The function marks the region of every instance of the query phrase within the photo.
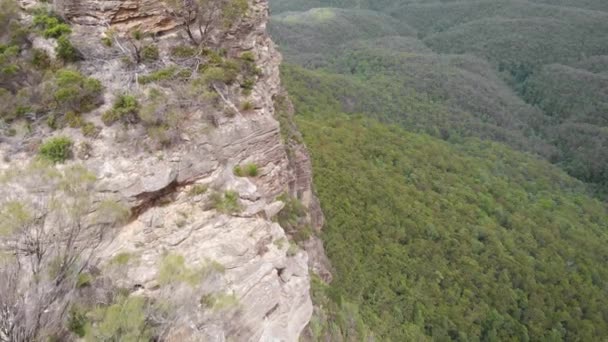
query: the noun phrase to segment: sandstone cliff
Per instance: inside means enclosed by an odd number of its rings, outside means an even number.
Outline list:
[[[223,104],[223,110],[205,104],[178,107],[186,113],[180,117],[180,129],[172,134],[171,143],[158,148],[137,124],[106,126],[101,121],[102,114],[112,109],[112,103],[123,93],[146,93],[146,87],[138,79],[165,66],[171,58],[168,51],[187,41],[162,2],[154,1],[60,0],[55,3],[55,9],[72,23],[71,40],[84,57],[77,65],[83,74],[101,80],[104,105],[83,116],[100,129],[93,139],[79,129],[67,127],[57,129],[35,128],[25,141],[31,144],[51,136],[68,136],[73,142],[75,158],[66,164],[81,164],[98,177],[91,194],[99,199],[110,199],[127,207],[130,213],[129,221],[106,237],[96,256],[92,298],[108,285],[129,290],[130,295],[159,299],[166,302],[169,309],[177,312],[163,338],[170,341],[296,341],[309,320],[313,310],[310,295],[309,254],[289,241],[284,230],[274,219],[286,204],[277,197],[284,194],[298,199],[307,209],[307,220],[318,231],[324,220],[312,189],[310,160],[305,147],[280,132],[288,128],[279,126],[274,99],[282,95],[279,74],[280,55],[267,35],[268,5],[266,0],[252,0],[246,16],[217,42],[227,56],[240,56],[246,52],[255,57],[256,79],[248,96],[239,95],[234,86],[218,87],[215,100]],[[114,49],[106,49],[99,43],[111,28],[123,36],[132,28],[157,35],[152,39],[159,51],[158,62],[125,66],[123,48],[118,37]],[[36,158],[24,143],[16,146],[13,140],[0,141],[0,151],[5,157],[1,169],[8,169]],[[203,270],[205,275],[194,284],[161,279],[164,265],[172,269]],[[322,246],[310,239],[308,244],[316,248],[316,255],[310,263],[312,268],[329,277],[322,254]],[[236,194],[235,204],[240,210],[221,210],[216,202],[229,194]],[[256,176],[244,177],[235,175],[235,166],[257,165]],[[180,90],[169,83],[159,88],[169,103]],[[36,38],[33,45],[52,52],[53,41]]]

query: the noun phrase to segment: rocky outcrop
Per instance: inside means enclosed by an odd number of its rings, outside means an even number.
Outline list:
[[[176,24],[166,15],[161,1],[58,0],[54,4],[58,11],[74,23],[72,41],[88,57],[78,65],[85,73],[102,81],[105,88],[106,105],[89,114],[87,119],[103,128],[95,138],[85,137],[79,129],[65,128],[59,134],[70,137],[76,146],[87,146],[79,161],[97,176],[96,193],[100,199],[111,199],[126,205],[132,214],[128,224],[118,230],[100,249],[98,264],[105,278],[116,286],[133,290],[132,294],[168,301],[170,309],[178,313],[164,339],[170,341],[296,341],[312,315],[310,288],[309,259],[315,264],[326,263],[291,244],[283,229],[272,219],[285,205],[276,198],[285,192],[297,197],[309,208],[311,222],[317,230],[323,225],[323,216],[312,188],[312,172],[308,153],[303,145],[290,142],[288,149],[282,138],[273,100],[281,91],[279,68],[281,57],[266,33],[268,7],[267,0],[253,0],[245,20],[227,34],[221,45],[233,57],[249,50],[254,56],[259,72],[249,99],[254,105],[253,110],[239,111],[232,116],[220,116],[213,124],[206,120],[214,109],[202,107],[189,112],[177,142],[167,148],[154,151],[141,142],[142,127],[103,126],[99,115],[109,108],[115,95],[128,89],[138,90],[137,75],[149,72],[145,65],[125,71],[120,55],[112,54],[95,45],[107,27],[125,28],[136,27],[145,32],[169,32]],[[167,255],[180,255],[189,269],[198,270],[204,274],[196,284],[168,283],[159,280],[161,266]],[[237,201],[242,210],[232,213],[223,212],[213,205],[213,196],[234,190],[238,195]],[[259,168],[257,177],[236,177],[233,167],[254,162]],[[175,31],[156,41],[161,48],[184,40]],[[26,151],[11,155],[12,162],[26,161],[33,157]],[[111,261],[118,255],[130,255],[130,261],[117,267]],[[313,249],[322,254],[322,246],[317,242]]]
[[[171,17],[167,15],[167,8],[162,1],[154,0],[97,0],[93,1],[89,0],[55,0],[54,5],[55,9],[67,19],[75,23],[83,25],[100,26],[118,26],[123,29],[125,29],[137,27],[144,32],[155,33],[161,33],[174,29],[177,24]]]

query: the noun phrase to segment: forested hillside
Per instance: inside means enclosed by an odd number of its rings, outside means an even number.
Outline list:
[[[414,94],[427,105],[441,106],[456,117],[456,123],[433,123],[431,128],[415,119],[416,131],[443,132],[438,136],[474,136],[504,143],[518,150],[532,152],[561,167],[573,176],[591,184],[597,194],[605,198],[608,188],[607,82],[608,32],[608,9],[599,2],[573,1],[567,6],[556,6],[557,1],[410,1],[390,0],[366,3],[361,1],[320,1],[315,6],[331,6],[344,8],[312,8],[310,2],[291,0],[275,0],[271,34],[286,56],[287,64],[297,64],[315,72],[306,74],[309,81],[325,83],[326,87],[338,93],[342,82],[356,83],[362,81],[362,93],[371,94],[378,92],[378,84],[384,84],[383,95],[391,98],[388,110],[375,108],[385,122],[401,123],[409,130],[408,118],[421,115],[414,110],[394,103]],[[359,113],[377,96],[351,97],[341,97],[344,112]],[[303,71],[296,68],[286,67],[284,74]],[[301,77],[285,75],[301,85]]]
[[[321,309],[309,327],[312,340],[366,340],[371,336],[380,341],[600,341],[608,338],[608,267],[608,205],[608,4],[597,0],[478,1],[336,0],[273,0],[272,34],[286,58],[281,75],[296,109],[299,126],[312,153],[316,187],[328,222],[322,235],[335,270],[333,284],[315,283],[313,297]]]

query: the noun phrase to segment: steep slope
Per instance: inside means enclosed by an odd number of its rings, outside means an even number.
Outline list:
[[[25,33],[23,44],[13,46],[24,56],[44,50],[46,75],[39,84],[13,83],[1,93],[12,101],[22,101],[18,96],[43,89],[52,93],[48,103],[31,100],[21,112],[9,107],[2,113],[3,129],[0,147],[3,186],[0,192],[2,218],[13,217],[18,207],[33,213],[21,217],[38,217],[51,235],[59,225],[46,219],[45,210],[55,210],[38,203],[52,203],[55,192],[36,186],[39,167],[50,175],[65,173],[66,181],[75,184],[87,180],[87,211],[69,219],[78,221],[78,248],[92,257],[73,259],[75,274],[66,275],[66,289],[40,313],[43,323],[33,323],[27,316],[18,322],[19,313],[29,302],[18,282],[0,297],[1,302],[14,300],[15,313],[7,311],[9,328],[0,330],[0,335],[14,338],[20,323],[33,340],[53,335],[60,339],[159,339],[173,341],[275,340],[296,341],[312,314],[308,254],[299,248],[276,221],[289,213],[286,204],[298,203],[298,225],[319,229],[324,221],[311,187],[311,167],[305,147],[291,139],[284,140],[273,100],[282,95],[278,68],[282,58],[265,32],[268,13],[266,0],[240,2],[222,13],[233,15],[214,22],[207,36],[188,37],[178,24],[181,18],[160,2],[68,1],[55,2],[54,9],[69,22],[44,9],[23,12],[20,22],[7,19],[13,27],[22,27]],[[81,233],[98,226],[99,219],[114,217],[105,210],[121,215],[96,243],[88,243]],[[11,252],[9,240],[28,233],[33,221],[25,219],[2,231],[1,246]],[[59,199],[70,206],[83,191],[66,192],[58,182]],[[4,258],[0,270],[8,288],[13,261]],[[321,269],[322,254],[311,257],[311,267]],[[41,267],[52,267],[51,255],[37,260]],[[48,159],[58,164],[38,166],[34,161]],[[16,260],[27,260],[31,255],[14,252]],[[72,58],[64,58],[64,44],[69,44]],[[22,270],[15,279],[28,281],[28,273]],[[64,241],[55,236],[48,241],[60,247]],[[44,277],[41,284],[52,287],[55,280]],[[52,212],[67,222],[68,212]],[[34,288],[40,302],[50,300]],[[72,169],[82,170],[83,177],[75,178]],[[316,252],[323,254],[322,245],[316,244]]]

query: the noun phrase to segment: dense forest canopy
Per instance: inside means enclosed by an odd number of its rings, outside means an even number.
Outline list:
[[[364,340],[370,336],[383,341],[596,341],[608,338],[608,276],[606,243],[608,232],[608,3],[596,0],[460,1],[272,0],[273,18],[270,29],[286,60],[282,68],[282,79],[295,106],[299,126],[313,155],[315,182],[328,222],[322,235],[335,270],[335,281],[328,286],[315,281],[312,297],[322,307],[311,324],[311,336],[317,340]]]

